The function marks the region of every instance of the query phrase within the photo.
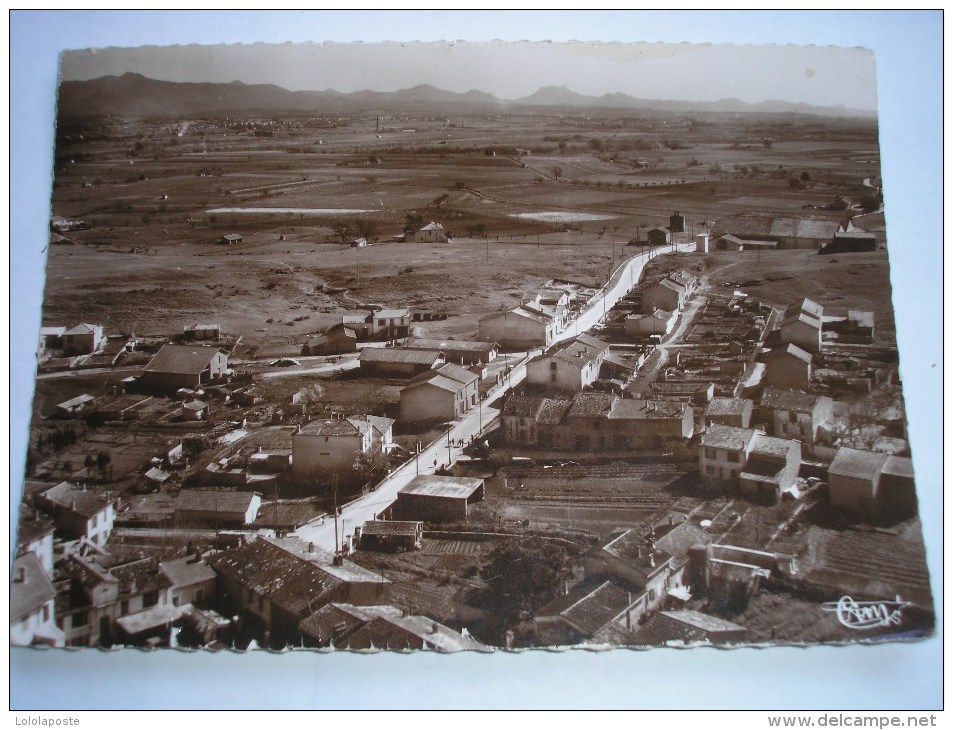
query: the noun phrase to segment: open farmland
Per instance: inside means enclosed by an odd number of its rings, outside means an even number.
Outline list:
[[[50,246],[44,318],[52,323],[80,315],[119,331],[155,332],[177,330],[185,321],[214,318],[226,330],[253,342],[295,343],[333,323],[335,314],[368,305],[400,306],[449,316],[425,327],[425,335],[474,336],[479,317],[517,302],[524,293],[558,275],[598,286],[625,251],[624,244],[680,209],[695,226],[741,210],[797,211],[842,196],[861,198],[864,179],[880,175],[875,126],[871,122],[727,114],[715,115],[607,112],[596,119],[573,114],[472,113],[455,115],[363,113],[342,117],[291,117],[277,121],[222,119],[72,121],[59,128],[53,210],[58,215],[87,222],[89,229],[67,232],[67,244]],[[411,220],[438,220],[456,239],[449,244],[388,243]],[[376,246],[353,250],[346,244],[360,231]],[[244,235],[244,243],[229,247],[215,244],[227,232]],[[811,183],[792,187],[788,181],[805,176]]]

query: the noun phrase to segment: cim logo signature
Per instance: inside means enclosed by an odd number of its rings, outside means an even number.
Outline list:
[[[835,602],[826,602],[822,604],[822,610],[836,613],[839,622],[845,627],[856,630],[866,630],[893,625],[899,625],[902,621],[902,610],[911,604],[897,596],[895,601],[856,601],[850,596],[844,596]]]

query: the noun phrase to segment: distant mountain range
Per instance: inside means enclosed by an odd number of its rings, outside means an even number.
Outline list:
[[[502,100],[486,92],[472,90],[462,93],[450,92],[425,84],[393,92],[362,91],[343,93],[331,90],[293,92],[272,84],[218,83],[188,83],[157,80],[133,73],[109,76],[86,81],[63,81],[59,90],[59,115],[65,118],[109,115],[130,118],[155,116],[176,117],[220,113],[300,113],[331,114],[364,110],[406,110],[413,107],[440,110],[467,108],[558,108],[716,112],[798,113],[831,116],[876,116],[873,112],[836,107],[823,107],[773,100],[751,104],[737,99],[727,99],[711,102],[642,99],[619,93],[606,94],[598,97],[579,94],[563,86],[547,86],[528,96],[514,100]]]

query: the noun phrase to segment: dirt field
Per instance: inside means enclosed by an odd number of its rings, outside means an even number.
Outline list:
[[[704,120],[690,116],[606,112],[597,117],[568,115],[463,115],[448,119],[425,114],[404,116],[377,130],[375,117],[273,120],[266,136],[239,120],[102,121],[58,130],[53,213],[85,221],[91,228],[65,233],[71,244],[50,245],[44,323],[95,321],[114,331],[173,333],[189,322],[210,320],[254,343],[294,344],[334,322],[334,314],[365,305],[405,306],[450,317],[420,327],[425,336],[475,336],[479,316],[507,307],[554,275],[600,284],[627,242],[681,210],[693,226],[742,210],[796,211],[843,196],[858,200],[868,191],[862,179],[879,176],[876,128],[868,122],[729,115]],[[457,239],[451,244],[387,244],[411,219],[440,221]],[[341,226],[381,243],[353,250]],[[242,233],[245,242],[231,247],[214,244],[226,233]],[[264,213],[265,209],[301,209],[294,213]],[[793,188],[790,179],[807,180]]]

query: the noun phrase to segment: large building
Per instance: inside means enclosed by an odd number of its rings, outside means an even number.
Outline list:
[[[225,376],[228,371],[228,356],[226,352],[214,347],[190,346],[165,344],[145,367],[139,381],[143,387],[166,392],[174,392],[182,388],[194,389],[215,379]]]
[[[116,516],[115,501],[99,491],[84,488],[68,482],[62,482],[36,496],[36,505],[50,513],[58,536],[68,540],[84,540],[101,547],[105,544],[113,528]]]
[[[740,213],[724,217],[715,222],[712,232],[713,239],[717,240],[728,234],[747,242],[765,242],[774,243],[778,249],[818,249],[830,242],[841,225],[836,221],[817,218],[804,218],[763,213]]]
[[[81,323],[63,332],[61,340],[65,355],[79,355],[90,354],[98,351],[104,343],[103,327],[99,325]]]
[[[677,312],[682,308],[687,297],[687,288],[671,278],[662,278],[644,288],[642,294],[642,312],[648,314],[653,314],[658,310],[669,312]]]
[[[457,420],[477,404],[479,396],[478,391],[479,379],[477,375],[463,367],[449,362],[436,369],[419,375],[400,391],[400,421],[405,422],[442,421]]]
[[[479,340],[496,342],[505,348],[523,350],[550,346],[559,332],[558,323],[552,316],[525,306],[518,306],[511,310],[489,315],[479,321]]]
[[[507,399],[501,416],[504,438],[510,444],[566,451],[652,451],[691,439],[694,429],[692,407],[685,402],[625,399],[602,393],[579,393],[570,400],[527,396],[512,396]]]
[[[359,365],[361,373],[373,377],[411,377],[438,367],[446,362],[445,355],[441,351],[391,348],[365,347],[362,351]]]
[[[400,347],[404,350],[413,350],[429,352],[443,353],[447,362],[464,365],[486,364],[494,360],[500,346],[494,342],[488,342],[433,339],[410,337]]]
[[[392,433],[393,419],[369,415],[361,415],[344,418],[334,418],[313,421],[296,429],[292,436],[292,473],[297,481],[326,477],[336,473],[343,478],[352,475],[355,462],[362,454],[385,453],[393,448]]]
[[[766,373],[764,379],[765,384],[773,387],[805,390],[810,388],[813,358],[811,354],[794,344],[788,344],[771,350],[765,357]]]
[[[526,381],[528,385],[544,387],[554,390],[580,392],[591,386],[598,379],[602,364],[610,348],[608,344],[588,335],[581,335],[573,341],[560,346],[530,361],[526,367]]]

